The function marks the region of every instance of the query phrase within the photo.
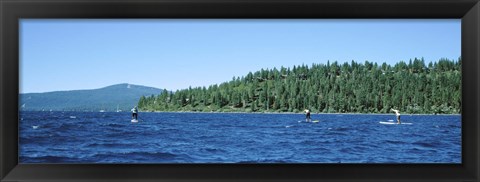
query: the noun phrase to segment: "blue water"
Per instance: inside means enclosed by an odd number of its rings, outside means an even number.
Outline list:
[[[20,163],[461,163],[461,115],[402,115],[402,121],[413,123],[412,125],[382,125],[379,121],[395,120],[395,115],[342,114],[312,114],[312,120],[320,120],[319,123],[303,123],[304,114],[254,114],[222,113],[140,113],[140,123],[130,123],[130,113],[60,112],[20,112],[20,136],[19,155]]]

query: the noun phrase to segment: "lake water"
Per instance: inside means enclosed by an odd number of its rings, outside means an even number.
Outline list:
[[[139,113],[139,123],[130,123],[131,114],[126,112],[121,113],[107,112],[102,113],[88,112],[20,112],[19,163],[461,163],[461,115],[402,115],[402,122],[414,123],[410,125],[382,125],[379,121],[396,120],[395,115],[351,114],[312,114],[312,120],[320,120],[320,123],[305,123],[303,114],[250,114],[228,113]]]

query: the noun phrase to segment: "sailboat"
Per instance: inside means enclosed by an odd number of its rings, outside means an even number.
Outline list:
[[[117,112],[121,112],[123,110],[119,110],[119,106],[117,105],[116,113]]]
[[[107,111],[104,109],[100,109],[99,112],[103,112],[102,113]],[[103,103],[101,108],[105,108]]]

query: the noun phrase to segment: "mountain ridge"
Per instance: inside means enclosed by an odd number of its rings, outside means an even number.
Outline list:
[[[164,89],[126,83],[111,85],[95,89],[70,90],[60,91],[54,91],[39,93],[26,93],[20,94],[19,106],[20,110],[29,111],[40,111],[44,110],[61,111],[100,111],[98,110],[111,111],[124,110],[128,110],[138,104],[138,99],[142,96],[155,95],[160,93]]]

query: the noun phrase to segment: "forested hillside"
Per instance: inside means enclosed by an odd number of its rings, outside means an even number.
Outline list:
[[[240,77],[235,77],[230,81],[205,87],[188,88],[171,92],[164,90],[162,94],[139,98],[139,109],[151,111],[197,111],[208,112],[212,111],[227,112],[300,112],[307,108],[314,112],[329,113],[389,113],[391,108],[396,108],[405,113],[461,113],[461,58],[457,61],[444,59],[426,64],[424,60],[416,58],[407,62],[400,62],[393,65],[372,63],[367,61],[360,63],[353,61],[349,63],[340,64],[336,62],[324,64],[302,65],[286,68],[263,69]]]

